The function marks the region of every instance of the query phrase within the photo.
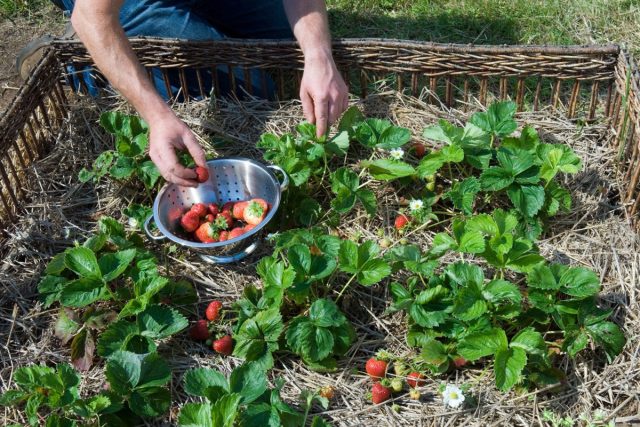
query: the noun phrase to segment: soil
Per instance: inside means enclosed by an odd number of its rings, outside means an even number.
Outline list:
[[[27,16],[12,18],[0,17],[0,55],[0,103],[0,115],[5,111],[15,97],[22,82],[15,65],[17,56],[20,50],[33,39],[46,34],[59,35],[63,32],[65,20],[63,14],[52,5],[46,4],[42,9]]]

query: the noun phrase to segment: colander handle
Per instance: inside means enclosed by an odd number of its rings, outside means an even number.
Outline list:
[[[273,170],[277,171],[281,173],[283,177],[282,181],[280,183],[280,191],[284,191],[288,188],[289,184],[289,179],[287,173],[280,167],[276,165],[267,165],[267,167]]]
[[[152,213],[144,222],[144,229],[148,237],[153,240],[161,240],[165,239],[165,236],[161,235],[162,236],[154,236],[151,231],[149,225],[150,227],[150,223],[154,216]]]

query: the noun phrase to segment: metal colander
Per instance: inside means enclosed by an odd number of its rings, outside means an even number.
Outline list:
[[[259,243],[264,227],[274,216],[280,204],[281,194],[288,186],[288,176],[279,166],[271,165],[265,166],[253,160],[244,158],[218,158],[207,162],[210,179],[194,188],[168,183],[160,191],[156,197],[153,208],[153,214],[145,222],[144,226],[148,236],[154,240],[162,240],[167,238],[174,242],[197,251],[204,260],[214,263],[227,263],[240,260],[255,250]],[[222,206],[225,202],[248,200],[254,198],[261,198],[271,204],[271,208],[264,220],[249,232],[231,240],[213,243],[201,243],[187,240],[180,226],[180,217],[195,203],[216,203]],[[157,236],[150,231],[150,221],[154,220],[161,235]],[[272,170],[279,171],[284,179],[280,182]]]

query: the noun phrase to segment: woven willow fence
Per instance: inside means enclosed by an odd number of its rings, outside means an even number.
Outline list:
[[[617,45],[556,47],[536,46],[483,46],[449,45],[397,40],[349,39],[334,41],[334,57],[353,94],[364,98],[378,86],[374,83],[383,80],[400,90],[417,95],[427,90],[431,100],[464,110],[470,98],[485,104],[494,99],[513,99],[521,111],[551,109],[565,118],[586,121],[606,121],[612,134],[606,143],[613,144],[619,152],[618,170],[623,190],[620,198],[633,222],[640,228],[640,74],[630,55]],[[80,41],[56,40],[19,92],[15,101],[0,120],[0,224],[3,229],[18,216],[26,200],[25,188],[33,179],[28,165],[45,155],[60,135],[62,124],[74,98],[63,84],[71,80],[67,70],[83,70],[92,65],[91,60]],[[258,69],[263,86],[273,79],[280,99],[295,97],[302,74],[303,57],[296,43],[287,41],[239,40],[196,42],[144,38],[132,40],[133,48],[150,75],[159,73],[164,89],[186,101],[194,97],[207,98],[210,94],[205,83],[209,78],[214,95],[220,95],[220,83],[217,70],[228,70],[231,77],[230,89],[232,93],[253,92],[252,86],[242,87],[241,80],[250,81],[251,69]],[[187,73],[195,73],[199,85],[195,91],[187,87]],[[80,78],[80,89],[87,89]]]

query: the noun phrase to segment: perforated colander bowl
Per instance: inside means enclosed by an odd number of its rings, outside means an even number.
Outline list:
[[[181,186],[176,184],[166,184],[157,195],[153,207],[153,214],[145,222],[145,230],[150,238],[154,240],[169,239],[174,242],[197,251],[204,260],[215,263],[226,263],[240,260],[255,250],[258,244],[264,228],[274,216],[280,204],[281,194],[288,186],[288,178],[285,172],[277,166],[271,165],[265,166],[253,160],[244,158],[218,158],[207,162],[210,179],[194,188]],[[199,243],[187,239],[180,226],[180,217],[195,203],[215,203],[221,205],[230,201],[235,202],[253,198],[261,198],[271,204],[271,208],[264,220],[249,232],[231,240],[213,243]],[[150,229],[150,221],[154,220],[161,235],[157,237]],[[278,171],[282,176],[282,182],[278,180],[273,171]]]

